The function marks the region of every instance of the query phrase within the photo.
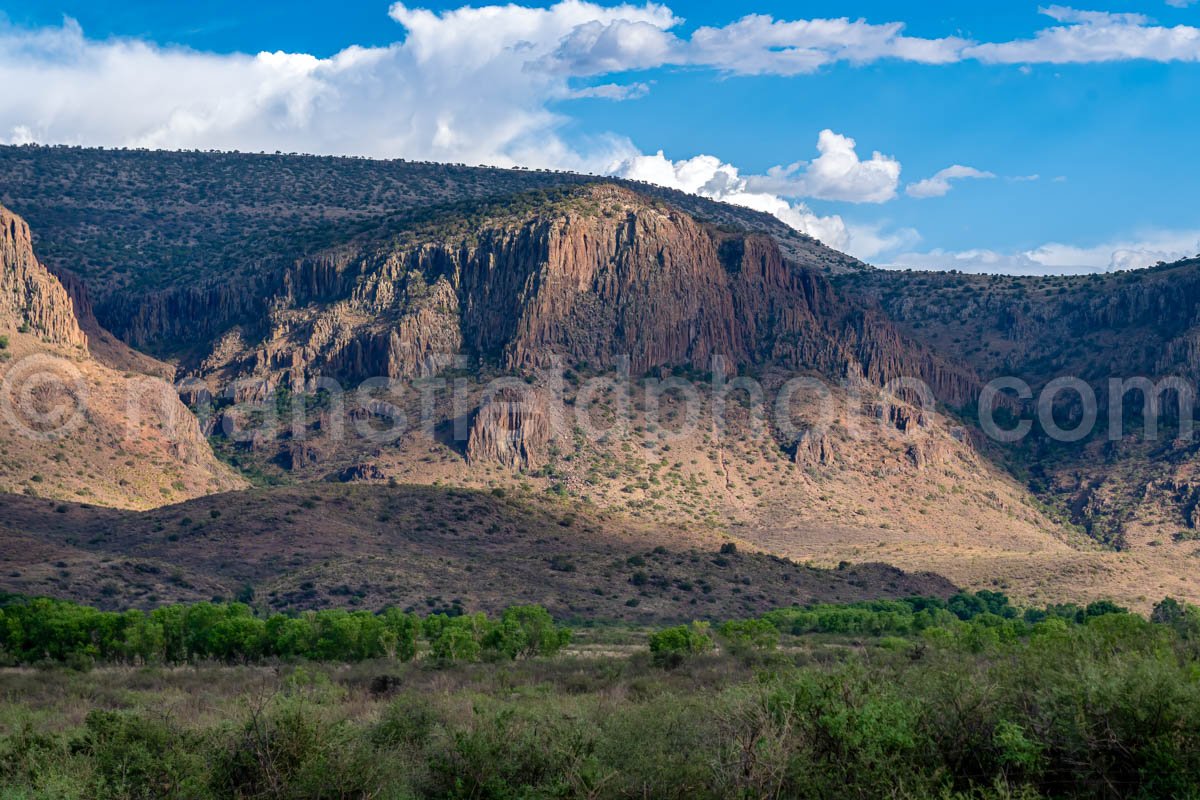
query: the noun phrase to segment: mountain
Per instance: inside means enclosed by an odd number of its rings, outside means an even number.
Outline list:
[[[1194,437],[1180,436],[1180,412],[1193,419],[1200,371],[1200,257],[1143,270],[1079,276],[1020,277],[867,270],[835,279],[839,286],[868,305],[877,307],[909,335],[950,358],[969,364],[984,379],[1011,375],[1027,382],[1035,396],[1052,380],[1064,376],[1077,378],[1091,387],[1098,411],[1095,427],[1082,441],[1066,445],[1035,433],[1003,456],[1041,498],[1061,508],[1093,537],[1118,548],[1187,545],[1199,535],[1194,511],[1200,496],[1200,447]],[[1067,390],[1056,398],[1057,416],[1069,430],[1083,419],[1080,395]],[[1148,429],[1144,406],[1148,394],[1156,403],[1157,428]],[[1109,383],[1112,379],[1127,383],[1119,401]],[[1149,392],[1137,386],[1141,378],[1154,385],[1167,381]]]
[[[265,265],[286,265],[297,257],[346,240],[361,230],[375,228],[381,219],[394,215],[463,214],[477,204],[535,190],[557,189],[597,181],[595,177],[570,173],[390,160],[269,154],[88,149],[78,147],[0,146],[0,202],[19,211],[34,229],[40,256],[54,272],[66,269],[81,276],[96,301],[97,317],[110,329],[119,315],[109,303],[121,295],[194,285],[259,271]],[[669,203],[706,222],[766,233],[780,240],[791,252],[824,261],[831,271],[862,267],[856,260],[823,247],[768,214],[638,182],[623,182],[627,187]]]
[[[55,473],[53,498],[93,490],[95,503],[150,509],[252,481],[285,498],[347,490],[364,508],[381,509],[398,486],[544,496],[600,516],[580,547],[614,531],[737,539],[742,547],[821,566],[881,561],[974,588],[1001,588],[1031,603],[1115,596],[1140,607],[1167,593],[1196,598],[1185,577],[1200,486],[1190,445],[1139,441],[1059,443],[1037,433],[1014,446],[992,442],[979,430],[973,407],[985,382],[1004,373],[1022,376],[1036,392],[1064,370],[1103,385],[1108,364],[1154,376],[1193,369],[1192,262],[1139,273],[1075,279],[1031,279],[875,270],[756,212],[645,185],[562,173],[297,156],[0,147],[0,197],[33,222],[18,264],[44,258],[59,298],[34,315],[68,339],[37,346],[73,349],[77,363],[109,375],[169,374],[197,421],[172,404],[166,430],[187,427],[188,456],[156,465],[171,493],[151,484],[132,502],[112,490],[98,469]],[[313,550],[336,549],[348,558],[376,557],[370,515],[354,512]],[[221,503],[270,518],[262,527],[225,530],[231,541],[279,534],[285,516],[249,502],[252,494],[223,494]],[[68,459],[121,461],[112,442],[58,442]],[[204,568],[192,584],[228,594],[239,572]],[[216,541],[194,536],[172,561],[204,561]],[[15,460],[0,471],[12,491],[38,492]],[[199,466],[208,483],[174,476],[180,461]],[[1018,398],[1002,400],[1001,417],[1031,414]],[[1055,413],[1064,424],[1079,414],[1065,394]],[[929,404],[902,378],[919,378],[937,397]],[[64,541],[13,528],[42,549]],[[68,506],[65,515],[113,516]],[[264,572],[246,578],[257,583],[284,579]],[[120,538],[107,556],[137,544]]]
[[[672,367],[710,368],[716,355],[736,366],[771,363],[837,378],[862,378],[877,386],[902,375],[921,377],[950,402],[961,402],[974,388],[973,374],[900,337],[884,316],[845,302],[817,269],[790,261],[770,235],[709,226],[676,208],[613,184],[591,184],[548,193],[521,194],[463,212],[390,219],[342,244],[307,255],[280,269],[264,269],[247,278],[127,296],[113,330],[129,343],[154,349],[185,341],[190,351],[179,360],[182,373],[205,380],[261,379],[268,390],[281,383],[301,391],[320,375],[341,380],[428,375],[445,369],[448,354],[464,356],[473,368],[534,369],[558,360],[567,365],[609,368],[626,356],[635,375]]]
[[[245,485],[243,480],[215,459],[191,413],[182,405],[170,384],[157,377],[114,370],[92,357],[89,338],[78,325],[77,310],[67,290],[34,256],[29,228],[21,218],[0,206],[0,392],[0,459],[0,486],[6,491],[61,499],[86,500],[126,508],[144,508]]]
[[[432,482],[483,489],[528,484],[662,523],[686,519],[718,529],[732,522],[801,545],[788,554],[836,565],[840,553],[806,548],[819,532],[846,527],[888,530],[901,519],[911,529],[979,530],[1003,526],[1025,552],[1071,552],[1056,524],[1043,516],[1013,481],[986,462],[957,421],[883,388],[893,378],[920,377],[950,402],[965,403],[979,384],[971,371],[900,335],[884,315],[842,297],[819,269],[791,261],[771,236],[706,224],[678,209],[620,186],[596,184],[517,195],[460,213],[393,219],[342,244],[298,259],[288,267],[205,287],[153,292],[128,302],[123,333],[133,343],[192,342],[178,364],[188,392],[224,454],[248,473],[272,481]],[[719,355],[733,378],[753,376],[773,399],[796,374],[823,379],[839,412],[826,429],[795,431],[741,403],[724,413],[730,430],[684,429],[675,423],[689,411],[677,395],[650,399],[645,375],[687,380],[696,391],[691,410],[704,420],[714,419],[719,398],[711,371]],[[611,427],[612,401],[589,396],[589,388],[614,376],[626,356],[633,399],[624,431],[591,437],[583,429]],[[887,555],[913,564],[950,551],[936,543],[903,538]],[[802,423],[821,417],[821,399],[801,392],[788,412]],[[925,520],[931,484],[951,478],[962,494],[938,496],[934,523]],[[429,397],[418,387],[439,374],[455,374],[455,393]],[[489,399],[488,380],[521,375],[521,391]],[[953,579],[981,576],[952,557],[935,561]],[[395,419],[424,420],[395,438],[380,437]],[[358,381],[380,377],[397,381],[363,397]],[[328,378],[346,393],[330,400]],[[890,503],[860,502],[885,493]],[[264,408],[283,420],[262,421]]]

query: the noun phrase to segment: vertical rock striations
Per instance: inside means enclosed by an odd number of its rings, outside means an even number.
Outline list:
[[[545,465],[551,457],[553,447],[562,437],[563,425],[557,414],[555,405],[551,403],[543,390],[529,387],[521,389],[502,389],[484,403],[476,413],[470,432],[466,453],[468,463],[495,462],[511,468],[533,471]]]
[[[461,354],[470,365],[489,364],[505,370],[530,370],[555,362],[605,368],[628,356],[633,374],[676,365],[708,370],[718,356],[734,367],[771,363],[836,379],[863,380],[880,386],[898,377],[918,377],[930,385],[941,400],[957,404],[968,398],[977,382],[972,375],[902,338],[881,313],[846,302],[820,273],[787,260],[772,237],[705,227],[683,212],[613,185],[581,187],[563,199],[491,213],[466,229],[449,224],[366,237],[244,283],[187,289],[150,296],[126,314],[125,339],[142,343],[198,338],[219,343],[190,364],[195,375],[208,379],[254,378],[258,394],[280,383],[310,389],[321,376],[353,381],[374,376],[411,377],[436,374]]]
[[[87,338],[79,326],[71,299],[61,283],[35,258],[29,226],[23,220],[0,205],[0,324],[12,331],[22,331],[32,333],[51,343],[82,347],[86,346]]]

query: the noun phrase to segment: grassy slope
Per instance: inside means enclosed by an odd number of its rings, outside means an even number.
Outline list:
[[[823,571],[754,552],[719,555],[720,536],[642,524],[575,504],[512,491],[503,498],[477,491],[408,486],[317,485],[217,495],[141,513],[65,505],[13,496],[3,498],[0,590],[59,596],[116,607],[152,605],[178,599],[207,599],[215,594],[232,597],[247,583],[255,588],[257,600],[276,608],[395,605],[429,611],[460,601],[465,608],[495,611],[513,603],[541,603],[562,617],[656,621],[740,616],[798,602],[835,601],[952,592],[952,584],[933,575],[908,575],[878,564]]]
[[[0,416],[0,491],[128,508],[146,508],[246,486],[246,482],[214,457],[189,413],[176,400],[171,388],[160,380],[133,372],[119,372],[77,350],[47,344],[31,334],[16,333],[0,355],[0,381],[11,381],[15,398]],[[39,429],[24,407],[21,393],[27,385],[39,387],[37,414],[48,415],[47,409],[66,409],[61,419],[67,422],[65,434],[46,438],[29,435],[27,429]],[[42,386],[33,376],[52,375],[57,379]],[[87,413],[79,413],[81,399]]]

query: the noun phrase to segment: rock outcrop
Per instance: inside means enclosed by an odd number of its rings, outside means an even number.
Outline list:
[[[901,433],[908,433],[927,425],[926,413],[921,409],[912,407],[905,403],[888,400],[864,403],[864,412],[868,415],[889,425]]]
[[[880,312],[846,302],[819,271],[788,261],[773,237],[704,226],[685,213],[614,185],[579,188],[561,200],[492,213],[466,232],[425,228],[368,237],[237,284],[185,288],[138,299],[125,315],[122,337],[139,344],[201,339],[216,343],[189,367],[195,375],[216,380],[254,379],[247,393],[267,393],[278,384],[311,390],[323,376],[350,381],[371,377],[420,377],[438,373],[462,355],[466,365],[490,364],[505,370],[531,370],[555,362],[604,368],[628,358],[633,374],[679,366],[708,370],[718,356],[734,367],[771,363],[836,379],[864,380],[880,386],[898,377],[920,377],[944,401],[956,404],[968,398],[977,384],[973,375],[903,338]]]
[[[811,429],[803,432],[797,440],[792,451],[792,462],[808,467],[815,466],[831,466],[837,461],[836,449],[829,432]]]
[[[79,327],[71,298],[60,282],[34,256],[30,230],[25,221],[0,205],[0,327],[35,334],[49,343],[82,347],[87,346],[87,337]]]
[[[563,426],[556,409],[544,389],[530,388],[501,388],[479,408],[472,423],[466,450],[468,463],[495,462],[511,468],[532,471],[544,466],[550,460],[556,441],[561,438]]]
[[[345,483],[362,482],[373,482],[385,480],[388,476],[386,472],[377,465],[369,462],[350,465],[341,471],[338,475],[338,480]]]

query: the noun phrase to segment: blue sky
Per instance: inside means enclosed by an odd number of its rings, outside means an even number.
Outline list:
[[[992,0],[903,4],[878,2],[597,4],[569,2],[488,8],[439,3],[418,4],[212,1],[189,4],[41,0],[4,3],[0,37],[0,85],[18,88],[0,95],[0,140],[343,153],[566,168],[639,177],[767,210],[803,230],[875,263],[1008,272],[1062,272],[1138,266],[1200,252],[1200,213],[1193,188],[1200,184],[1200,4],[1186,0],[1083,3],[1074,8]]]

